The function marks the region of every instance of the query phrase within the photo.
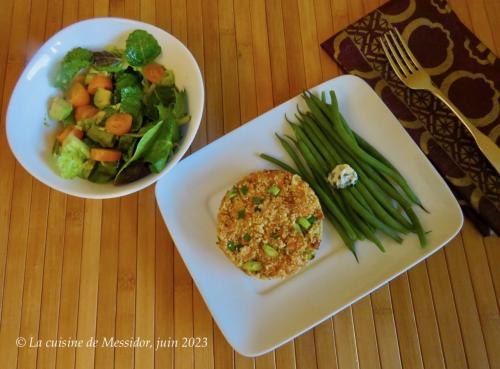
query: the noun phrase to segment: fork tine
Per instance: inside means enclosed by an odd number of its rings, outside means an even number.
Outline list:
[[[392,44],[390,39],[387,33],[384,36],[388,47],[391,53],[392,58],[395,60],[404,76],[405,77],[409,75],[409,71],[406,66],[404,62],[401,59],[396,49]]]
[[[401,45],[401,40],[397,41],[396,37],[392,31],[387,32],[389,33],[393,41],[393,43],[396,47],[399,53],[400,57],[401,57],[410,73],[415,71],[416,67],[408,57],[403,49]]]
[[[402,81],[405,77],[399,68],[391,53],[390,53],[385,44],[384,39],[380,36],[379,41],[381,44],[385,54],[393,70],[397,76]]]
[[[422,67],[410,49],[407,43],[403,38],[399,31],[395,28],[393,29],[399,40],[399,44],[401,44],[409,57],[413,63],[417,68],[418,69],[423,69]]]

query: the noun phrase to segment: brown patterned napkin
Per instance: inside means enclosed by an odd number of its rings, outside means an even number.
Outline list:
[[[464,212],[478,227],[483,234],[487,234],[490,226],[500,236],[500,177],[483,156],[466,130],[450,110],[429,92],[409,90],[397,77],[392,70],[377,39],[394,26],[398,29],[420,62],[431,76],[433,81],[480,130],[498,143],[500,139],[500,60],[462,24],[444,0],[392,0],[324,42],[322,46],[330,56],[338,62],[344,71],[362,77],[378,94],[448,183],[462,206]]]

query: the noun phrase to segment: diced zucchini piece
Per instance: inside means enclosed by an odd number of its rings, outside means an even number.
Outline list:
[[[261,270],[262,268],[262,263],[252,260],[247,262],[241,267],[246,270],[250,272],[257,272]]]
[[[270,257],[276,257],[279,255],[278,251],[271,246],[272,245],[267,244],[263,244],[263,246],[262,247],[265,254]]]

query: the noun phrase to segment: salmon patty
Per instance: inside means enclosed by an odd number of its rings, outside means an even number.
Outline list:
[[[319,201],[312,189],[300,176],[281,170],[266,170],[252,173],[243,178],[228,191],[222,200],[218,215],[218,246],[235,265],[249,275],[264,279],[286,277],[298,271],[312,259],[320,245],[323,215]]]

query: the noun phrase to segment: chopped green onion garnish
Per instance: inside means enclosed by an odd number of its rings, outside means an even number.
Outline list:
[[[253,204],[257,205],[262,204],[263,200],[264,202],[263,198],[255,196],[252,199]]]
[[[252,260],[245,263],[242,267],[246,270],[252,272],[256,272],[261,270],[262,269],[262,265],[260,262]]]
[[[278,186],[274,185],[269,189],[269,193],[274,196],[277,196],[280,192],[280,188]]]
[[[231,251],[235,251],[237,247],[236,243],[232,242],[234,241],[229,241],[227,244],[227,248]]]
[[[238,211],[238,219],[244,219],[245,217],[246,212],[245,209],[241,209],[243,210]]]
[[[307,231],[311,226],[311,223],[304,217],[299,217],[297,220],[297,222],[303,229]]]
[[[270,257],[275,257],[279,255],[278,251],[275,250],[271,245],[267,244],[263,244],[263,246],[262,247],[265,254]]]
[[[243,240],[247,241],[248,243],[251,239],[251,237],[249,233],[247,233],[243,236]]]
[[[310,260],[314,259],[315,257],[315,252],[309,249],[310,250],[306,250],[303,252],[303,256],[304,255]]]
[[[231,189],[231,190],[228,191],[228,195],[229,199],[231,199],[235,197],[236,195],[237,197],[237,189],[234,185]]]
[[[312,215],[306,219],[310,222],[308,223],[315,224],[317,222],[317,218],[313,215]]]
[[[242,195],[246,195],[248,192],[248,187],[245,185],[241,187],[240,190],[240,191]]]

